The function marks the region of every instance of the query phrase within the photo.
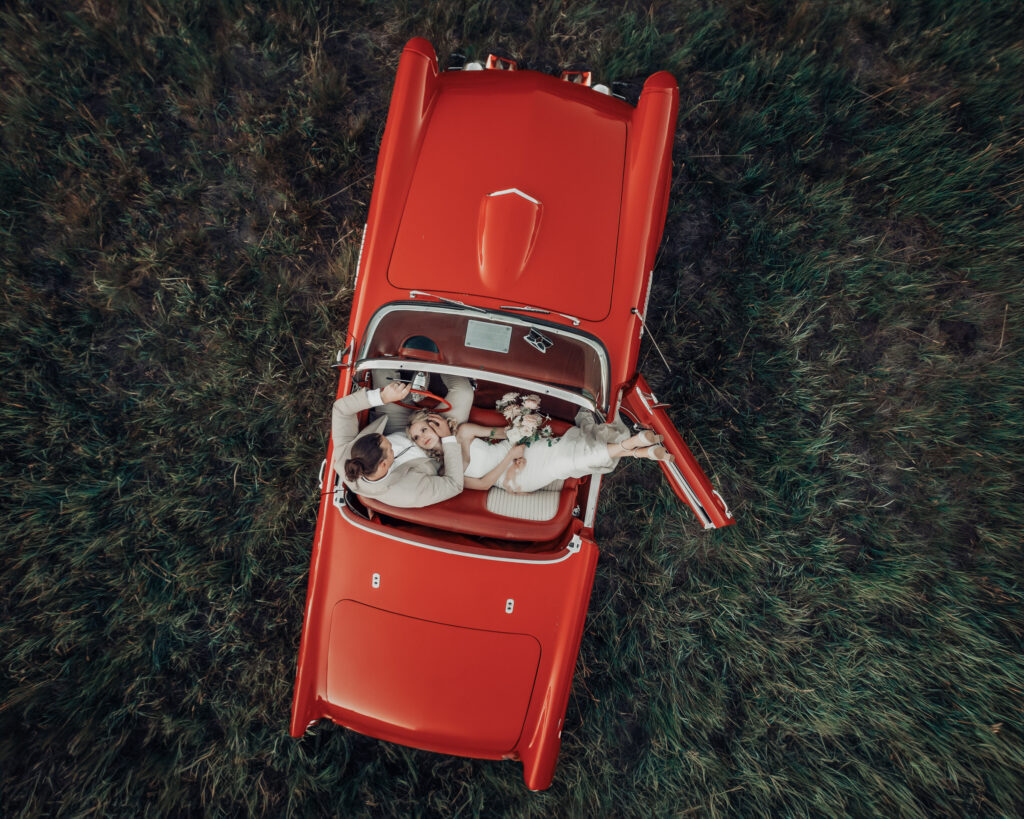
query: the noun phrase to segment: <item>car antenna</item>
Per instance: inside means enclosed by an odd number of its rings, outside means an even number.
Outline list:
[[[643,329],[648,335],[650,337],[655,348],[662,360],[667,370],[671,373],[672,369],[664,354],[662,352],[654,336],[650,331],[646,324],[644,317],[635,306],[630,312],[638,317],[642,325]]]

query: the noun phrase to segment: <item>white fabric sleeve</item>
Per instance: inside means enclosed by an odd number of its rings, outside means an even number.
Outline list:
[[[366,393],[370,406],[371,407],[378,407],[383,406],[384,403],[381,397],[381,389],[379,389],[367,390]]]

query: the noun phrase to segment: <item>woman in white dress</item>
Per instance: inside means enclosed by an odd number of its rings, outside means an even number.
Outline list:
[[[487,490],[496,485],[508,492],[523,493],[539,490],[553,481],[611,472],[623,456],[670,462],[673,458],[660,444],[663,438],[650,430],[642,430],[631,437],[623,424],[596,424],[589,412],[581,411],[577,416],[576,425],[559,438],[539,439],[531,445],[513,444],[507,439],[508,428],[493,428],[467,422],[458,427],[456,437],[462,446],[464,465],[464,488]],[[414,443],[435,458],[440,451],[440,438],[432,425],[439,416],[422,410],[410,418],[407,433]]]

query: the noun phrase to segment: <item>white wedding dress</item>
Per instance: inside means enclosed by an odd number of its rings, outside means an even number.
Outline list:
[[[588,414],[582,413],[577,418],[577,426],[571,428],[560,438],[542,439],[528,446],[524,454],[525,466],[512,478],[505,469],[495,485],[513,492],[533,492],[546,486],[553,481],[613,471],[616,462],[608,455],[607,444],[627,439],[629,434],[622,423],[597,425]],[[484,439],[476,438],[470,444],[470,461],[464,471],[466,477],[481,478],[500,463],[513,445],[505,439],[491,444]]]

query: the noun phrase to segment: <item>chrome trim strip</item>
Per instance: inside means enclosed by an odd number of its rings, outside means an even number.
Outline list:
[[[355,279],[353,285],[353,293],[357,289],[362,260],[367,228],[367,223],[364,223],[364,225],[358,256]]]
[[[468,305],[464,302],[436,295],[427,291],[415,290],[409,290],[410,298],[415,299],[418,295],[430,297],[442,302],[459,306],[466,309],[470,309],[487,314],[487,310],[472,305]]]
[[[517,188],[513,187],[508,189],[493,192],[486,195],[489,197],[494,197],[511,194],[519,195],[521,197],[539,206],[542,204],[540,201]]]
[[[570,321],[575,326],[579,326],[581,320],[574,316],[556,311],[553,311],[543,308],[526,305],[519,306],[509,305],[501,305],[499,309],[505,311],[505,310],[526,312],[531,312],[546,315],[557,315]]]
[[[464,557],[498,562],[537,565],[551,565],[563,562],[579,553],[579,548],[567,547],[562,555],[552,560],[529,560],[488,555],[483,555],[421,543],[407,538],[400,537],[368,527],[350,514],[347,509],[340,509],[341,513],[347,522],[366,532],[398,542],[413,546],[447,554]]]
[[[645,319],[648,314],[649,303],[653,286],[653,268],[648,275],[648,284],[647,291],[644,302],[643,312],[639,316],[641,323],[641,328],[638,336],[638,340],[642,337],[647,328],[646,327]]]
[[[591,476],[591,482],[587,500],[586,511],[584,519],[584,527],[592,529],[595,522],[598,497],[602,478],[602,474],[595,474]]]
[[[663,464],[671,474],[672,479],[676,482],[685,495],[692,508],[703,525],[703,529],[710,529],[716,527],[697,498],[690,485],[674,463],[669,462]]]
[[[414,372],[421,371],[441,374],[460,375],[469,378],[485,378],[522,390],[558,398],[591,411],[597,412],[596,404],[586,397],[561,388],[553,387],[542,382],[496,373],[479,369],[414,360],[394,359],[366,359],[356,363],[355,374],[377,368]]]
[[[602,407],[606,407],[611,399],[609,392],[610,364],[606,351],[600,343],[579,333],[550,322],[539,324],[495,310],[469,305],[422,291],[410,291],[410,295],[415,298],[413,294],[429,296],[450,304],[460,305],[464,309],[483,313],[491,317],[496,321],[526,328],[536,328],[544,332],[553,333],[586,345],[593,350],[601,364],[601,394],[599,398]],[[462,309],[419,303],[390,303],[378,309],[368,323],[358,358],[364,358],[366,350],[381,320],[390,313],[398,310],[427,312],[443,315],[462,315]]]

